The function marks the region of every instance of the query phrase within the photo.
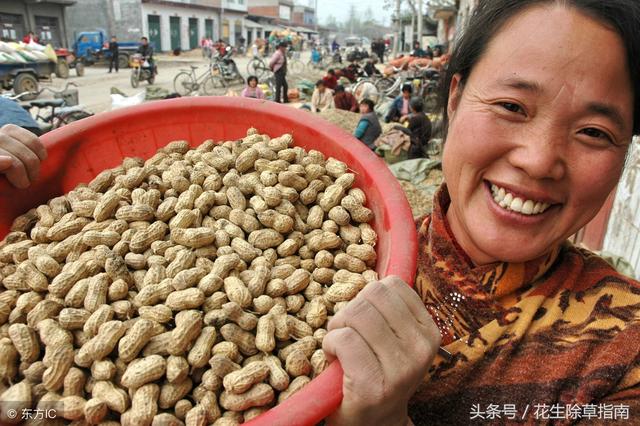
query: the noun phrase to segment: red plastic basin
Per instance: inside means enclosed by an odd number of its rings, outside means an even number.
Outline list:
[[[307,112],[270,102],[243,98],[202,97],[165,100],[102,114],[79,121],[42,137],[50,157],[43,163],[40,180],[27,190],[20,190],[10,186],[6,179],[0,176],[0,240],[6,235],[14,218],[54,197],[70,191],[79,183],[89,181],[102,170],[119,165],[124,157],[136,156],[148,159],[159,148],[174,140],[188,140],[194,147],[206,140],[233,140],[245,136],[248,128],[254,126],[261,132],[276,136],[286,133],[292,133],[296,145],[309,149],[315,149],[347,163],[356,174],[355,186],[364,190],[368,198],[368,205],[375,214],[374,227],[379,237],[377,247],[378,259],[376,269],[380,276],[397,275],[409,283],[413,283],[416,268],[417,240],[412,214],[404,193],[384,162],[359,141],[339,128]],[[342,396],[342,371],[338,362],[334,362],[328,369],[289,399],[249,423],[253,425],[313,425],[330,414],[339,406]]]

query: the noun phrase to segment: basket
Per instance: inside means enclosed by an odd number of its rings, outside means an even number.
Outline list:
[[[65,103],[65,106],[75,106],[79,105],[79,93],[77,89],[68,89],[60,93],[54,93],[54,98],[62,99]]]

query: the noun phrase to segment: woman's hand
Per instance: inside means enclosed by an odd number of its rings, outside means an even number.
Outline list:
[[[15,186],[22,189],[26,188],[38,178],[40,167],[40,162],[47,158],[47,154],[46,150],[38,137],[31,132],[27,130],[12,124],[8,124],[0,128],[0,173],[4,173],[9,181]]]
[[[391,276],[377,282],[370,283],[346,307],[339,311],[329,323],[328,332],[323,341],[323,348],[329,361],[338,358],[344,371],[342,405],[328,420],[329,425],[397,425],[409,423],[407,408],[408,402],[423,379],[437,352],[441,339],[439,331],[416,292],[399,278]]]

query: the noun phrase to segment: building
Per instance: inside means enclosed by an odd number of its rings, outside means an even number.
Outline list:
[[[75,4],[77,0],[45,0],[41,1],[27,0],[0,1],[0,38],[4,40],[21,40],[31,30],[37,35],[42,43],[49,43],[56,47],[67,47],[68,36],[67,31],[67,23],[65,19],[65,8]]]
[[[302,4],[298,4],[293,6],[292,24],[298,26],[305,27],[311,29],[316,27],[316,15],[314,7],[307,5]]]
[[[237,40],[244,32],[243,19],[246,14],[245,0],[82,0],[81,4],[68,8],[67,12],[70,38],[75,39],[74,34],[83,31],[103,30],[110,35],[116,35],[121,41],[134,41],[146,35],[158,51],[187,50],[198,48],[202,37],[209,37],[213,39],[223,38],[235,45]]]
[[[478,5],[480,0],[436,0],[429,3],[429,15],[438,22],[438,28],[437,35],[439,43],[445,45],[450,46],[455,40],[456,34],[464,30],[468,24],[469,20],[475,9]]]
[[[233,46],[239,46],[244,43],[245,47],[249,41],[250,37],[247,32],[251,30],[245,23],[248,9],[247,0],[214,0],[213,2],[221,3],[221,19],[223,23],[222,30],[220,37]]]
[[[293,25],[293,14],[294,4],[293,0],[246,0],[248,3],[248,11],[249,15],[267,18],[270,18],[270,23],[274,25],[290,26]]]
[[[256,30],[256,35],[262,33],[264,38],[267,38],[272,31],[287,28],[302,35],[309,40],[318,36],[316,29],[317,19],[315,5],[315,0],[298,0],[298,4],[291,0],[248,0],[248,7],[249,19],[261,25]]]

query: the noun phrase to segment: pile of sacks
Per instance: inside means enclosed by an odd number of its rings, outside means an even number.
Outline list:
[[[19,42],[4,42],[0,41],[0,64],[18,64],[34,62],[57,62],[57,57],[51,45],[44,46],[34,42],[27,43]]]

